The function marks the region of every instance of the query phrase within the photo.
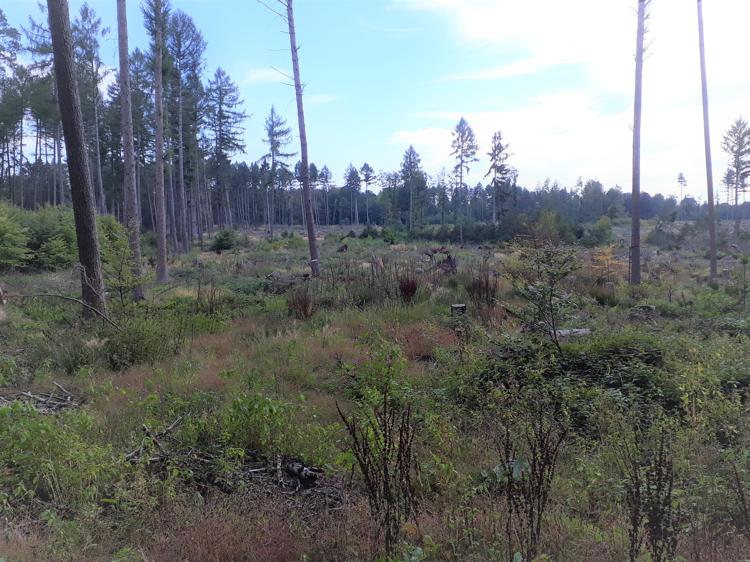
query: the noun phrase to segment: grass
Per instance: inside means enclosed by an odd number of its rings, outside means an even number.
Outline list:
[[[320,281],[304,282],[305,249],[296,236],[268,242],[252,233],[230,249],[175,258],[171,264],[175,281],[168,288],[150,287],[150,299],[137,309],[113,307],[124,329],[116,333],[97,323],[80,325],[70,303],[13,300],[8,307],[10,321],[2,326],[0,381],[8,389],[49,389],[53,380],[88,398],[83,411],[51,419],[15,413],[5,428],[10,444],[0,465],[0,512],[10,523],[0,540],[0,555],[9,559],[112,560],[372,560],[380,556],[380,544],[336,408],[352,411],[364,399],[382,346],[396,346],[404,363],[404,394],[417,412],[418,489],[423,507],[416,519],[403,524],[399,560],[504,560],[508,549],[506,500],[486,486],[486,476],[498,467],[499,409],[520,389],[543,385],[555,394],[571,425],[544,520],[540,550],[556,560],[623,560],[628,547],[618,441],[637,410],[665,412],[677,422],[679,443],[692,443],[674,450],[680,503],[690,517],[679,533],[678,554],[691,561],[701,554],[731,560],[747,547],[734,523],[731,459],[746,479],[750,442],[745,403],[750,365],[744,313],[738,306],[736,280],[730,276],[718,290],[706,289],[691,275],[705,266],[702,256],[685,251],[675,259],[678,271],[652,279],[635,295],[617,278],[614,298],[603,305],[589,295],[592,280],[584,267],[572,283],[572,306],[561,327],[591,327],[594,337],[563,344],[564,361],[508,312],[524,305],[504,275],[506,250],[452,249],[460,262],[457,276],[434,277],[418,242],[392,246],[380,240],[347,238],[348,254],[339,255],[340,234],[321,240],[322,259],[328,271]],[[256,497],[199,488],[180,470],[157,472],[123,459],[143,439],[143,424],[158,432],[182,417],[174,436],[189,445],[294,457],[324,468],[328,477],[345,487],[348,502],[335,511],[288,508],[281,494]],[[3,280],[8,293],[75,291],[70,272],[11,275]],[[650,323],[630,319],[631,306],[654,303],[658,316]],[[468,303],[466,318],[450,317],[452,303]],[[35,481],[33,467],[48,462],[47,480]],[[724,530],[720,540],[710,536],[717,524]],[[678,294],[693,305],[675,303]]]

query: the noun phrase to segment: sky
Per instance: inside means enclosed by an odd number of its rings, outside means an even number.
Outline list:
[[[533,188],[548,178],[568,187],[591,178],[629,191],[631,183],[634,62],[637,0],[296,0],[295,9],[311,162],[329,167],[340,185],[349,162],[359,167],[366,161],[378,171],[397,169],[407,147],[413,144],[429,174],[452,170],[451,132],[462,115],[477,134],[480,161],[472,165],[468,182],[481,181],[489,165],[486,155],[493,132],[499,129],[510,146],[510,163],[519,170],[519,184]],[[706,199],[696,2],[688,0],[653,0],[650,12],[644,70],[641,189],[653,193],[680,194],[676,178],[681,171],[689,183],[684,194]],[[235,158],[251,162],[263,155],[263,122],[273,104],[297,131],[294,92],[283,73],[290,74],[289,42],[280,19],[255,0],[172,0],[172,6],[191,15],[207,41],[206,75],[221,65],[239,86],[245,102],[246,153]],[[747,23],[750,19],[750,0],[703,0],[715,185],[719,186],[728,162],[721,148],[721,135],[740,115],[750,116],[750,73],[744,71]],[[112,32],[102,43],[102,60],[114,69],[117,59],[115,0],[88,1]],[[3,0],[2,7],[12,26],[26,26],[29,16],[40,17],[36,0]],[[148,45],[138,1],[128,0],[130,48]],[[83,1],[70,0],[71,14],[77,12]]]

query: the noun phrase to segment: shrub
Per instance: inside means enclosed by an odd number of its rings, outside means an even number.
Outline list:
[[[23,213],[22,218],[24,225],[28,230],[29,236],[28,247],[33,255],[29,265],[44,269],[57,269],[73,265],[77,260],[77,251],[75,229],[72,209],[64,207],[44,207],[39,209]]]
[[[363,477],[368,496],[371,514],[382,534],[386,554],[392,555],[401,535],[403,524],[416,515],[419,502],[414,483],[418,465],[414,448],[416,429],[409,392],[403,379],[404,361],[396,348],[387,348],[377,352],[371,363],[364,367],[358,390],[359,398],[357,412],[347,416],[339,408],[338,412],[350,438],[351,448]]]
[[[177,351],[171,343],[168,328],[165,322],[156,317],[134,317],[120,324],[119,329],[108,338],[105,344],[104,349],[110,368],[120,370],[136,364],[153,362],[163,358]]]
[[[394,228],[390,227],[384,227],[381,232],[381,235],[384,241],[388,244],[395,244],[400,238],[399,234]]]
[[[209,249],[219,254],[220,253],[225,250],[229,250],[237,246],[238,242],[234,231],[226,229],[221,229],[216,235],[212,241]]]
[[[76,510],[99,501],[105,497],[122,471],[111,449],[85,440],[83,436],[91,432],[93,419],[83,411],[70,412],[58,417],[46,416],[25,405],[15,402],[12,406],[0,407],[0,444],[3,454],[0,458],[0,509],[36,499]]]
[[[0,208],[0,269],[7,269],[24,266],[30,256],[27,249],[28,239],[27,231],[21,225],[12,215],[7,206],[3,205]]]
[[[581,242],[584,246],[591,247],[609,244],[612,240],[612,227],[610,218],[604,214],[598,219],[596,223],[586,230],[585,234],[581,240]]]
[[[369,238],[380,238],[380,231],[376,228],[368,224],[362,231],[359,237],[362,239]]]

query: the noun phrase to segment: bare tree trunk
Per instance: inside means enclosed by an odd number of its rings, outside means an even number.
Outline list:
[[[82,301],[102,315],[106,316],[106,303],[96,222],[94,196],[86,151],[80,100],[75,75],[73,56],[73,46],[67,0],[47,0],[50,30],[53,48],[54,66],[67,155],[70,181],[82,282]],[[84,315],[91,314],[91,309],[83,308]]]
[[[310,259],[311,272],[313,276],[319,276],[320,272],[319,258],[316,239],[315,226],[312,216],[312,207],[309,172],[308,150],[303,102],[303,88],[301,82],[296,35],[293,10],[293,0],[286,0],[287,21],[289,32],[295,89],[301,152],[302,185],[304,197],[304,204]]]
[[[65,205],[64,181],[62,175],[62,145],[60,129],[60,125],[56,125],[56,137],[55,141],[56,145],[56,170],[59,187],[59,201],[60,205]]]
[[[164,129],[162,59],[163,55],[163,9],[161,0],[154,0],[154,8],[156,21],[155,28],[155,51],[154,55],[155,69],[155,164],[154,190],[157,242],[156,279],[157,283],[168,283],[166,220],[165,190],[164,183]]]
[[[273,182],[266,185],[266,212],[268,224],[268,235],[269,239],[273,240],[273,225],[274,221],[272,205],[272,196],[271,192],[273,184]]]
[[[168,160],[167,171],[168,185],[165,189],[167,197],[168,220],[168,232],[171,238],[173,250],[177,251],[178,245],[178,239],[177,235],[178,227],[176,219],[175,203],[175,194],[174,169],[171,143],[167,143],[171,145],[167,148]]]
[[[183,252],[188,252],[191,240],[188,233],[192,230],[188,225],[189,221],[186,198],[184,160],[183,131],[183,108],[182,77],[180,73],[178,77],[178,184],[177,189],[178,221],[180,226],[179,237],[181,244],[181,248]]]
[[[136,169],[134,151],[134,140],[130,86],[128,36],[126,5],[126,0],[117,0],[117,7],[120,93],[121,109],[124,170],[124,178],[123,185],[125,205],[125,222],[128,232],[129,245],[132,253],[132,261],[131,272],[136,280],[140,280],[142,274],[141,269],[141,257],[140,240],[141,218],[138,212],[136,182]],[[143,285],[138,281],[132,290],[133,300],[138,301],[144,298]]]
[[[710,267],[709,279],[712,283],[717,276],[716,245],[716,224],[713,179],[709,121],[707,83],[705,57],[704,37],[702,7],[702,1],[697,0],[699,36],[699,44],[701,75],[704,130],[704,139],[707,181],[708,212],[709,245]]]
[[[94,150],[95,177],[99,203],[99,211],[102,215],[107,213],[106,200],[103,185],[101,166],[100,144],[98,124],[99,120],[98,107],[98,86],[95,81],[93,85],[94,89],[94,137],[95,143]]]
[[[646,0],[639,0],[638,7],[635,84],[633,133],[632,176],[631,219],[630,270],[630,285],[638,285],[641,281],[640,244],[640,147],[642,100],[642,85],[644,42],[646,11]]]

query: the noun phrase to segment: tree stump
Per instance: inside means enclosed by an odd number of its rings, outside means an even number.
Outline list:
[[[466,304],[452,304],[451,307],[451,316],[459,316],[465,314],[466,310]]]

